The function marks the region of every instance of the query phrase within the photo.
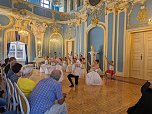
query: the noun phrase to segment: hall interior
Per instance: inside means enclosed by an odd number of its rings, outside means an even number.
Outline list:
[[[70,83],[67,78],[68,74],[64,69],[63,74],[64,79],[62,82],[63,91],[68,94],[66,100],[68,110],[68,114],[127,114],[126,110],[130,107],[135,105],[141,96],[141,86],[148,80],[152,80],[152,36],[152,0],[0,0],[0,61],[2,65],[6,58],[15,57],[18,63],[22,64],[23,66],[28,64],[34,68],[33,73],[30,79],[37,83],[41,80],[48,77],[50,74],[49,69],[53,60],[57,59],[58,62],[60,58],[64,61],[66,56],[69,60],[66,64],[67,66],[72,63],[70,59],[73,58],[79,59],[85,58],[84,67],[87,72],[82,78],[79,78],[79,85],[72,88],[69,87]],[[92,67],[95,60],[99,60],[99,67],[102,72],[101,78],[103,82],[103,85],[97,86],[86,85],[86,79],[87,75]],[[111,79],[108,73],[108,79],[105,75],[106,71],[110,69],[111,62],[113,62],[114,79]],[[48,57],[50,66],[40,66],[45,63],[45,61],[46,57]]]

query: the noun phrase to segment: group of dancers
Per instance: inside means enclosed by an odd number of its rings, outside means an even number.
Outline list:
[[[102,85],[103,83],[102,77],[105,75],[105,76],[109,75],[112,77],[110,78],[115,78],[114,66],[114,62],[112,61],[108,61],[106,57],[106,59],[109,65],[109,69],[104,73],[103,72],[100,68],[99,65],[99,60],[93,60],[93,64],[89,66],[92,67],[88,70],[88,74],[87,71],[86,66],[86,62],[85,58],[81,55],[78,57],[79,56],[74,56],[70,55],[64,58],[57,58],[56,56],[53,58],[49,58],[47,55],[45,58],[45,64],[42,64],[40,68],[40,69],[45,66],[51,65],[52,66],[56,66],[53,68],[57,69],[62,71],[60,72],[66,73],[68,79],[71,85],[69,86],[72,87],[77,86],[78,84],[79,78],[85,78],[86,84],[89,85]],[[75,80],[75,84],[73,83],[72,78],[76,79]],[[63,76],[62,75],[62,80],[59,81],[61,81],[63,80]],[[50,70],[49,75],[51,72]]]

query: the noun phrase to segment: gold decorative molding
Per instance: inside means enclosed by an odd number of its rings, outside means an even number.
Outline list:
[[[22,0],[15,0],[13,1],[14,5],[18,5],[20,3],[26,5],[31,8],[34,8],[32,7],[36,5],[34,5],[29,2]],[[22,9],[24,9],[23,7]]]
[[[91,24],[96,25],[100,22],[99,18],[96,16],[91,20]]]
[[[41,56],[42,56],[43,41],[44,40],[45,32],[48,26],[46,23],[39,23],[34,20],[34,21],[29,22],[29,26],[31,27],[31,31],[32,31],[35,37],[35,42],[36,42],[35,46],[36,50],[36,57]]]
[[[0,26],[0,30],[3,29],[9,28],[10,27],[14,25],[15,21],[13,17],[11,16],[7,16],[10,21],[7,25],[3,26]]]
[[[130,2],[131,3],[130,6],[131,4],[130,9],[131,10],[127,10],[127,16],[128,20],[127,25],[128,28],[134,27],[138,27],[144,25],[148,23],[147,19],[146,21],[147,16],[146,15],[150,16],[149,15],[149,13],[148,9],[145,9],[145,5],[144,5],[147,0],[142,0],[138,1]],[[141,4],[141,8],[139,12],[138,13],[136,20],[140,22],[141,23],[136,24],[132,24],[130,23],[131,19],[130,21],[130,16],[132,12],[135,5],[138,5],[136,4]],[[144,14],[144,16],[141,15]],[[127,8],[129,9],[129,7]]]
[[[128,25],[127,26],[128,29],[135,27],[137,27],[144,26],[148,24],[147,22],[144,22],[140,23]]]
[[[148,9],[144,8],[145,9],[141,9],[138,13],[136,20],[140,22],[145,21],[147,21],[149,18],[149,13]]]

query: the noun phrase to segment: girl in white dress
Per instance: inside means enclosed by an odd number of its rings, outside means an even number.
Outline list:
[[[63,72],[65,72],[67,67],[67,58],[65,57],[63,61],[63,66],[62,64],[63,68]]]
[[[99,67],[99,60],[95,60],[95,62],[92,68],[88,74],[87,73],[86,80],[86,84],[89,85],[102,85],[103,83],[102,78],[101,80],[100,73],[101,71]]]
[[[47,55],[45,58],[45,63],[40,66],[40,72],[43,73],[44,73],[46,69],[49,64],[49,57]]]

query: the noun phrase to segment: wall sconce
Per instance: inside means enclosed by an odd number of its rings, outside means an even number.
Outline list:
[[[148,24],[151,25],[152,25],[152,19],[151,17],[148,21]]]

